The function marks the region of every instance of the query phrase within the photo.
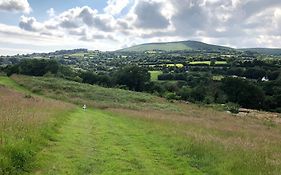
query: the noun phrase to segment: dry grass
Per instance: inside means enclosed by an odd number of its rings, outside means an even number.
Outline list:
[[[1,158],[0,167],[0,174],[4,172],[13,172],[15,175],[19,169],[24,169],[25,164],[30,160],[27,159],[31,158],[38,145],[43,141],[43,128],[50,124],[50,121],[60,117],[67,111],[72,110],[74,106],[66,103],[23,94],[12,91],[0,85],[0,122],[1,120],[0,129],[0,160]],[[46,134],[52,134],[46,132]]]
[[[166,137],[167,143],[171,143],[170,147],[173,153],[181,158],[190,160],[191,165],[209,174],[251,174],[256,175],[273,174],[279,175],[281,172],[281,126],[279,122],[270,117],[247,116],[247,117],[233,115],[217,111],[210,108],[202,107],[196,105],[179,103],[169,103],[162,99],[143,93],[137,93],[121,90],[102,88],[83,84],[75,83],[59,79],[55,79],[24,77],[16,76],[14,80],[29,89],[36,87],[41,88],[41,94],[51,97],[79,104],[86,103],[95,107],[105,108],[118,117],[124,116],[137,120],[139,125],[149,125],[148,128],[155,129],[155,133],[158,133]]]
[[[171,103],[169,103],[164,99],[147,93],[143,93],[125,90],[113,88],[106,88],[94,85],[84,84],[57,78],[37,77],[22,76],[18,75],[14,75],[12,79],[23,87],[35,93],[39,94],[55,99],[65,101],[79,105],[87,104],[87,106],[95,107],[100,109],[113,108],[143,109],[153,109],[169,111],[177,111],[179,110],[177,106]]]
[[[131,117],[150,123],[155,128],[165,135],[170,135],[170,137],[179,137],[181,141],[180,145],[184,145],[184,140],[188,140],[201,145],[205,149],[212,145],[210,150],[207,149],[208,152],[217,151],[219,152],[217,156],[220,154],[227,156],[233,154],[230,157],[231,161],[240,163],[246,160],[245,167],[246,165],[245,172],[257,165],[264,166],[264,171],[268,171],[268,174],[278,174],[281,169],[276,167],[281,167],[281,126],[279,123],[269,126],[262,120],[254,118],[244,118],[206,108],[201,108],[194,105],[182,105],[183,112],[181,113],[157,111],[153,110],[140,111],[124,109],[110,109],[111,112],[117,113]],[[217,144],[214,149],[212,147]]]
[[[244,118],[222,112],[216,111],[212,109],[205,108],[201,108],[194,105],[185,105],[185,112],[177,113],[179,112],[167,112],[152,110],[141,111],[124,109],[109,109],[112,111],[120,113],[125,114],[131,117],[136,117],[150,122],[163,123],[168,123],[175,126],[173,129],[182,131],[186,134],[188,130],[189,131],[200,129],[200,133],[206,138],[209,136],[214,135],[218,138],[215,140],[224,140],[228,137],[230,144],[234,144],[235,142],[231,142],[230,138],[243,140],[251,141],[259,148],[261,144],[268,144],[268,139],[273,145],[278,143],[281,147],[281,125],[277,123],[271,127],[265,124],[264,124],[263,120],[252,118]],[[213,136],[210,140],[214,140]]]
[[[27,131],[33,130],[39,127],[44,123],[50,119],[53,115],[64,110],[70,109],[72,106],[63,102],[56,101],[43,99],[44,98],[33,97],[29,95],[26,95],[12,91],[4,87],[0,87],[0,102],[1,100],[0,111],[1,129],[2,137],[1,141],[2,145],[5,144],[5,138],[3,138],[3,135],[9,135],[9,137],[14,136],[21,140],[21,134],[23,137]]]

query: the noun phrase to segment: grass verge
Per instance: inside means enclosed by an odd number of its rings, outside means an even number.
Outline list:
[[[5,87],[0,87],[0,119],[1,123],[0,128],[0,174],[22,174],[30,171],[33,167],[32,163],[35,155],[39,151],[52,139],[55,132],[68,113],[74,109],[74,106],[63,102],[27,95],[8,89]],[[27,92],[27,90],[20,88],[13,82],[7,79],[1,78],[1,84],[5,84],[5,86],[17,89],[22,92]]]

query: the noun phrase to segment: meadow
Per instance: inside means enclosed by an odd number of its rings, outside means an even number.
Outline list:
[[[21,92],[28,92],[23,88],[16,85],[16,83],[6,78],[0,77],[0,119],[1,123],[0,128],[0,174],[21,174],[31,168],[32,159],[36,153],[42,149],[52,137],[56,128],[58,125],[60,120],[75,108],[73,105],[58,101],[42,98],[25,93],[20,93],[10,89],[11,87]],[[3,86],[4,83],[7,86]]]
[[[70,102],[79,105],[87,104],[90,106],[103,109],[110,108],[114,108],[143,109],[153,109],[171,111],[176,111],[180,110],[175,104],[169,103],[165,99],[152,95],[148,93],[143,93],[125,90],[113,88],[106,88],[95,85],[76,83],[78,82],[64,80],[64,79],[45,77],[12,76],[12,79],[22,86],[34,93],[40,94],[45,96],[59,100]]]
[[[56,128],[48,141],[48,146],[41,151],[37,151],[32,162],[36,164],[27,174],[135,174],[205,174],[216,175],[220,174],[247,175],[279,175],[281,171],[281,124],[265,118],[256,119],[255,116],[241,117],[198,105],[188,104],[177,102],[172,103],[160,98],[144,93],[139,93],[117,89],[110,89],[53,78],[20,76],[12,76],[13,80],[23,88],[39,95],[77,104],[88,104],[91,108],[85,111],[77,109],[66,116],[60,117],[56,121],[62,120]],[[36,128],[40,128],[41,124],[36,123]],[[63,102],[53,101],[64,106]],[[48,109],[55,109],[58,104]],[[14,94],[5,93],[8,97]],[[49,123],[48,119],[41,123]],[[20,120],[20,117],[15,120]],[[25,100],[29,99],[19,98]]]
[[[162,74],[164,72],[160,71],[149,71],[151,77],[151,81],[157,81],[158,80],[158,76]]]

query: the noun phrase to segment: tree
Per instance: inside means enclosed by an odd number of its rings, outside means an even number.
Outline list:
[[[93,84],[97,83],[98,79],[97,75],[91,72],[84,72],[79,76],[82,78],[82,82],[84,83]]]
[[[245,71],[244,76],[251,79],[262,79],[265,75],[266,77],[266,70],[265,72],[262,68],[254,67],[255,68],[250,68]]]
[[[232,67],[234,68],[229,68],[231,69],[227,70],[227,74],[230,75],[243,76],[244,75],[244,71],[243,68],[236,67]]]
[[[139,91],[143,91],[145,89],[145,85],[150,81],[150,74],[147,69],[136,66],[128,66],[121,69],[116,73],[115,78],[116,83],[120,85],[125,85],[131,90]]]
[[[251,108],[260,109],[263,105],[265,97],[265,95],[263,91],[257,86],[247,80],[236,78],[225,78],[222,80],[222,84],[221,88],[226,94],[230,102],[237,103],[242,106],[247,108]]]
[[[190,96],[193,102],[194,101],[198,101],[202,102],[204,99],[206,95],[206,89],[202,86],[195,86],[197,87],[193,88],[190,94]]]
[[[7,74],[10,75],[16,73],[27,75],[38,76],[42,76],[47,73],[50,72],[51,74],[55,74],[57,73],[59,69],[59,65],[57,61],[53,60],[48,60],[44,59],[38,60],[40,59],[26,59],[15,65],[9,68],[8,67]]]
[[[268,74],[267,75],[269,80],[276,80],[280,75],[280,71],[278,70],[274,71],[270,72],[272,71],[268,72]]]

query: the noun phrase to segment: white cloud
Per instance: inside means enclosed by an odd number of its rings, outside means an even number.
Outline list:
[[[123,9],[127,7],[130,1],[128,0],[109,0],[107,1],[107,5],[104,9],[105,13],[113,15],[117,15],[121,13]]]
[[[0,0],[0,11],[16,12],[20,12],[29,13],[31,12],[31,8],[27,0]]]
[[[67,49],[84,48],[104,50],[114,50],[116,46],[116,43],[110,40],[108,41],[101,42],[97,40],[91,40],[91,42],[86,42],[78,39],[74,37],[66,36],[60,37],[53,35],[43,35],[37,32],[31,32],[20,29],[19,27],[2,24],[0,24],[0,54],[13,54],[12,50],[15,54],[20,53],[20,54],[24,53],[43,52],[49,52],[62,49]]]
[[[36,19],[33,17],[31,17],[21,16],[19,24],[19,27],[27,31],[32,31],[34,32],[42,30],[43,27],[41,23],[38,23]]]
[[[134,11],[137,18],[135,23],[137,27],[141,28],[156,29],[164,29],[168,27],[170,22],[169,21],[162,13],[163,5],[162,3],[151,1],[139,1],[135,7],[135,9]]]
[[[55,12],[54,8],[51,8],[47,10],[47,13],[49,17],[54,17],[55,16]]]

